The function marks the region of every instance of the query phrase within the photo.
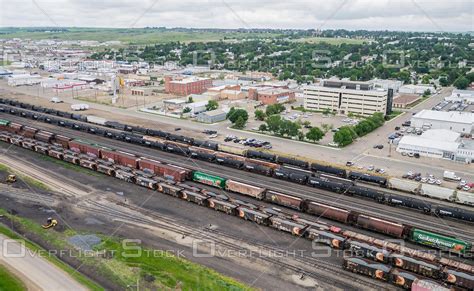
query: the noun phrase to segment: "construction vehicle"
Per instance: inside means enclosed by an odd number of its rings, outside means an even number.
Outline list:
[[[43,229],[48,229],[54,227],[58,224],[57,220],[53,219],[50,217],[49,217],[46,224],[42,225]]]
[[[17,180],[16,175],[11,174],[7,176],[6,182],[9,183],[15,183]]]

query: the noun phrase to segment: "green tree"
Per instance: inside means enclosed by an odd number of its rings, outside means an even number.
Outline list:
[[[233,127],[238,129],[242,129],[244,128],[246,124],[246,120],[244,119],[242,115],[240,116],[239,116],[235,123]]]
[[[334,134],[333,141],[341,146],[346,146],[352,143],[353,141],[353,136],[349,128],[347,127],[342,127]]]
[[[242,109],[236,109],[233,107],[232,107],[227,115],[227,118],[234,124],[235,124],[238,118],[241,117],[243,118],[246,123],[248,119],[248,113],[246,110]]]
[[[323,115],[329,115],[331,113],[330,109],[326,108],[323,110]]]
[[[270,132],[277,133],[281,125],[282,121],[281,116],[277,115],[272,115],[268,117],[267,117],[266,121],[267,125],[267,128]]]
[[[323,130],[324,133],[326,133],[333,129],[333,125],[332,124],[328,124],[325,123],[321,124],[321,126]]]
[[[267,125],[265,124],[261,124],[259,127],[259,131],[260,131],[264,132],[268,130]]]
[[[213,100],[209,100],[206,106],[206,110],[209,111],[216,110],[218,107],[219,106],[217,101]]]
[[[267,106],[266,111],[266,115],[268,116],[281,113],[282,112],[286,109],[284,105],[280,104],[276,103],[278,104],[269,105]]]
[[[256,110],[255,113],[255,119],[262,121],[264,121],[266,116],[265,112],[264,112],[261,110]]]
[[[469,85],[469,81],[466,77],[462,76],[461,76],[454,81],[453,85],[458,89],[466,89]]]
[[[428,90],[425,90],[424,94],[423,92],[423,97],[429,97],[431,95],[431,91],[427,89]]]
[[[187,107],[186,106],[183,110],[183,113],[187,113],[191,112],[191,108]]]
[[[193,96],[189,96],[187,102],[188,103],[193,103],[194,101],[192,97]]]
[[[324,136],[325,134],[320,128],[316,127],[312,127],[306,134],[306,138],[309,140],[311,140],[314,142],[321,140]]]

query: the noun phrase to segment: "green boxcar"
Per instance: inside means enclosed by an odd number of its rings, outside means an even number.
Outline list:
[[[415,242],[435,248],[443,250],[450,251],[458,253],[464,253],[472,249],[472,243],[466,242],[462,240],[427,231],[414,228],[411,233],[411,240]]]
[[[216,176],[211,175],[201,172],[195,171],[193,174],[193,181],[195,181],[204,184],[216,187],[223,189],[225,188],[226,179]]]
[[[10,121],[6,120],[0,119],[0,126],[8,126],[10,123]]]

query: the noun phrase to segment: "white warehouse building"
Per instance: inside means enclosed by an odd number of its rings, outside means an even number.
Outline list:
[[[454,111],[446,112],[442,111],[426,110],[422,110],[411,118],[411,126],[416,128],[433,129],[444,129],[460,133],[470,134],[474,128],[474,114],[469,112],[462,112]]]
[[[439,158],[457,161],[457,162],[472,163],[474,160],[474,143],[469,141],[465,142],[460,139],[460,135],[459,133],[444,129],[432,129],[425,132],[420,136],[414,135],[407,135],[402,137],[398,144],[396,151],[402,153],[417,153],[421,156],[433,158]]]

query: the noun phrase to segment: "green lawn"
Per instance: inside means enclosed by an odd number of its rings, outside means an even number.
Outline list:
[[[67,28],[69,31],[61,32],[55,32],[35,31],[25,28],[0,28],[0,38],[19,38],[42,39],[80,40],[113,41],[118,40],[126,44],[129,43],[143,45],[157,43],[164,43],[176,41],[185,42],[202,42],[217,41],[227,39],[266,38],[271,38],[279,35],[275,33],[261,33],[227,32],[184,31],[180,31],[156,29],[132,28]]]
[[[302,42],[315,44],[316,43],[322,43],[324,42],[332,45],[349,44],[362,44],[367,42],[370,40],[364,39],[358,39],[342,38],[338,38],[318,37],[305,37],[307,38],[303,38],[295,39],[294,42]]]
[[[1,291],[5,290],[12,291],[19,291],[26,290],[26,288],[23,283],[19,279],[9,272],[6,268],[1,265],[0,266],[0,289]]]
[[[94,248],[100,253],[113,254],[109,256],[89,256],[83,257],[77,252],[73,251],[75,255],[83,264],[82,269],[95,268],[100,276],[124,288],[128,285],[134,286],[139,282],[141,287],[151,290],[172,290],[176,289],[185,290],[253,290],[253,289],[233,279],[220,274],[213,270],[184,259],[171,255],[160,255],[160,251],[143,248],[139,256],[131,257],[126,254],[136,254],[135,249],[130,250],[131,244],[126,244],[129,248],[125,250],[119,238],[95,234],[102,238],[102,243]],[[10,218],[20,225],[21,229],[48,242],[55,249],[73,249],[67,238],[78,234],[75,230],[68,229],[63,232],[58,232],[53,229],[46,231],[38,224],[28,219],[10,215],[4,210],[0,208],[0,214]],[[102,290],[97,285],[55,257],[49,258],[77,280],[92,290]],[[19,236],[0,224],[0,233],[18,240]],[[26,246],[33,250],[41,248],[35,244],[27,241]]]

